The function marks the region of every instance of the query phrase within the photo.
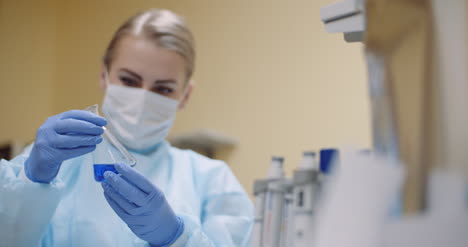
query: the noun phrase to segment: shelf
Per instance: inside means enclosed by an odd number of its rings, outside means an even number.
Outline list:
[[[200,129],[191,132],[170,136],[167,140],[174,146],[183,149],[187,149],[200,150],[204,151],[207,156],[213,157],[215,152],[220,149],[225,148],[232,148],[236,146],[238,142],[238,140],[232,137],[227,136],[216,131],[211,129]]]

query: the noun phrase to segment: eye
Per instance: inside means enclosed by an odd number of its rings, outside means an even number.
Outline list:
[[[174,91],[174,89],[168,87],[160,86],[155,88],[152,91],[159,94],[164,95],[169,95],[173,93]]]
[[[134,79],[130,77],[122,76],[119,77],[119,78],[122,83],[126,86],[131,87],[141,87],[139,81]]]

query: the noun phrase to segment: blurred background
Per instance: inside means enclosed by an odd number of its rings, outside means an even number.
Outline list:
[[[216,150],[214,158],[225,160],[250,194],[254,179],[265,177],[272,155],[284,155],[286,172],[289,176],[300,161],[303,150],[317,150],[322,148],[352,145],[363,149],[371,146],[370,119],[365,62],[362,53],[362,44],[344,43],[342,35],[330,35],[325,32],[319,14],[320,7],[335,2],[331,0],[255,0],[221,1],[217,0],[179,1],[137,0],[79,0],[0,0],[0,110],[2,117],[0,123],[0,143],[32,143],[37,128],[50,116],[72,109],[82,109],[102,101],[103,94],[98,85],[102,54],[113,33],[122,22],[135,13],[150,8],[167,8],[185,17],[196,38],[197,59],[195,73],[196,88],[186,109],[179,113],[171,136],[208,129],[237,141],[233,148]]]

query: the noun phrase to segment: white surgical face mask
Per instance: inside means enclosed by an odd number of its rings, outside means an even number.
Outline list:
[[[168,134],[174,122],[179,103],[179,101],[139,88],[134,88],[107,83],[107,87],[102,108],[102,111],[109,120],[109,125],[119,139],[127,148],[138,151],[144,150],[155,146],[162,141]]]

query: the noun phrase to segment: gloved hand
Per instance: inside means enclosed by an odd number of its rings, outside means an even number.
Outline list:
[[[137,171],[129,166],[116,163],[115,167],[119,174],[118,175],[110,171],[104,172],[104,177],[106,181],[102,183],[105,198],[116,213],[138,237],[146,241],[153,246],[169,246],[177,240],[184,230],[184,225],[182,220],[175,214],[165,198],[164,193]]]
[[[30,180],[41,183],[48,183],[55,178],[63,161],[91,152],[97,147],[95,146],[103,140],[100,135],[104,132],[102,126],[106,125],[107,121],[103,118],[87,111],[73,110],[48,118],[45,122],[37,131],[35,141],[29,157],[25,163],[25,174]]]

